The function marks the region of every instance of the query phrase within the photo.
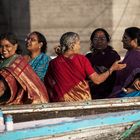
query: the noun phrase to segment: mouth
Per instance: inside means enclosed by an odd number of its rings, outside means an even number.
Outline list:
[[[3,52],[3,55],[5,55],[9,52]]]
[[[27,48],[31,46],[31,44],[27,44],[27,46],[26,44]]]

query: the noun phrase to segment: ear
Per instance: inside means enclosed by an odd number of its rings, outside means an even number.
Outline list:
[[[41,41],[39,47],[40,49],[43,45],[43,43]]]
[[[75,49],[74,48],[74,46],[71,46],[71,50]]]
[[[18,44],[15,44],[14,46],[15,48],[15,52],[17,50],[18,46]]]
[[[131,41],[131,45],[135,48],[137,47],[137,39],[135,39]]]
[[[70,48],[72,49],[70,50],[74,50],[75,46],[75,44],[72,44]]]

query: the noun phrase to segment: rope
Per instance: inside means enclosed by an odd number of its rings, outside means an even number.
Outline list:
[[[140,121],[134,124],[128,129],[120,136],[119,140],[124,140],[131,135],[134,131],[140,127]]]

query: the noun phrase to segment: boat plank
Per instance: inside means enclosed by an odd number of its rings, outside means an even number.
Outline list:
[[[2,110],[4,114],[10,114],[13,116],[14,120],[14,122],[27,121],[34,120],[38,120],[48,118],[49,118],[68,117],[90,115],[94,114],[98,114],[110,112],[116,112],[120,111],[131,110],[140,109],[140,97],[137,97],[133,98],[120,98],[108,99],[96,100],[81,102],[72,102],[68,103],[64,102],[58,103],[53,103],[34,105],[21,105],[5,106],[1,106],[1,110]]]
[[[123,123],[126,129],[126,124],[130,124],[128,125],[130,126],[135,123],[135,122],[140,121],[140,110],[134,110],[132,111],[126,111],[113,113],[109,113],[96,115],[87,116],[75,118],[71,120],[62,122],[60,123],[44,125],[41,127],[36,127],[19,130],[16,130],[9,132],[0,133],[0,136],[1,140],[9,139],[13,139],[15,140],[20,139],[24,139],[37,137],[41,137],[45,136],[49,138],[59,135],[75,131],[75,132],[78,131],[84,134],[83,131],[86,131],[86,129],[93,129],[93,135],[99,136],[99,131],[100,129],[100,134],[102,133],[101,130],[102,131],[101,127],[108,127],[112,128],[111,130],[110,128],[111,132],[114,127],[115,130],[117,127],[117,125],[123,125]],[[97,130],[98,128],[98,131],[94,131]],[[19,123],[18,126],[20,126]],[[104,131],[107,132],[107,130]],[[90,134],[86,135],[89,136],[89,135]],[[111,125],[112,127],[110,127]],[[125,130],[124,128],[123,130]],[[89,132],[88,130],[87,132]],[[80,134],[79,135],[80,137]]]

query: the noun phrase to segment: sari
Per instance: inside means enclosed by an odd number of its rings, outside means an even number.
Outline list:
[[[78,54],[76,54],[70,58],[65,57],[62,55],[57,56],[55,59],[51,60],[49,65],[48,70],[45,76],[44,82],[48,91],[49,96],[51,101],[54,102],[67,102],[74,101],[91,100],[90,90],[87,81],[85,81],[87,75],[88,76],[89,76],[94,73],[94,71],[88,60],[85,56]]]
[[[8,94],[8,98],[6,99],[1,100],[1,104],[24,104],[33,103],[31,104],[40,103],[47,103],[48,101],[48,94],[46,89],[43,83],[40,79],[32,69],[31,67],[25,59],[25,58],[19,55],[13,55],[9,60],[5,60],[0,66],[0,78],[5,80],[5,81],[8,86],[9,92],[3,95]],[[2,98],[4,97],[0,97],[0,99]]]
[[[134,83],[135,79],[140,78],[140,68],[135,68],[137,69],[134,69],[132,73],[130,75],[126,80],[121,90],[118,90],[115,94],[114,92],[114,96],[119,97],[135,97],[140,96],[140,91],[136,89],[133,85],[133,81]],[[131,90],[131,92],[127,93],[127,90],[125,89],[130,88]]]
[[[114,87],[112,93],[110,97],[115,97],[114,93],[118,92],[117,91],[121,90],[124,85],[124,84],[126,80],[133,71],[134,70],[137,68],[140,68],[140,48],[133,50],[129,50],[126,54],[126,55],[123,60],[122,63],[126,63],[127,64],[126,68],[125,68],[121,70],[116,72],[116,79]]]
[[[35,59],[30,60],[29,64],[30,64],[33,69],[40,78],[43,82],[44,81],[44,77],[48,68],[49,62],[51,58],[44,53],[41,53],[41,54],[34,58]]]
[[[103,50],[94,50],[94,51],[87,54],[86,55],[86,56],[92,65],[92,66],[97,73],[100,74],[106,71],[111,67],[114,62],[120,59],[120,57],[116,51],[110,46],[106,46],[108,47]],[[115,83],[116,76],[116,72],[113,72],[103,83],[99,84],[100,85],[94,84],[90,79],[89,82],[90,89],[91,91],[92,99],[99,99],[108,98],[108,96],[109,96],[111,92],[112,94],[113,87]]]

